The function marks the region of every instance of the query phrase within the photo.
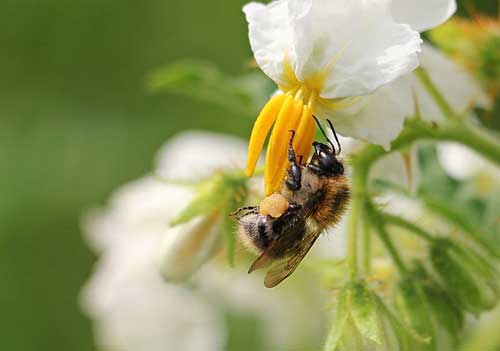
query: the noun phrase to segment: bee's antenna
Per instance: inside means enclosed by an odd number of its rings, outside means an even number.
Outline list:
[[[338,153],[335,155],[339,155],[341,152],[341,145],[338,138],[337,134],[333,126],[332,122],[328,119],[327,120],[327,121],[333,133],[333,134],[338,146]]]
[[[330,145],[331,145],[333,152],[337,154],[336,151],[335,147],[331,140],[329,139],[324,130],[320,122],[319,121],[316,116],[313,116],[314,120],[315,120],[318,127],[325,138]],[[335,137],[337,136],[334,133]]]

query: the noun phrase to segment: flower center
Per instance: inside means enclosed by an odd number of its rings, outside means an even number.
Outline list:
[[[308,159],[315,133],[316,127],[313,117],[317,104],[328,105],[331,109],[335,103],[336,106],[338,101],[328,101],[319,97],[319,93],[323,87],[325,78],[331,68],[330,66],[303,81],[299,81],[289,63],[285,59],[284,73],[286,84],[278,86],[283,93],[272,97],[260,113],[254,125],[250,139],[246,173],[248,177],[252,175],[269,131],[274,124],[267,150],[264,177],[266,196],[280,190],[289,163],[287,158],[291,135],[290,131],[295,131],[293,142],[293,148],[298,159],[304,162]]]

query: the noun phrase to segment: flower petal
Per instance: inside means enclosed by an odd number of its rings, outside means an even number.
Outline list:
[[[192,190],[186,187],[177,187],[162,183],[152,177],[147,176],[129,183],[121,187],[113,193],[106,208],[93,209],[84,215],[82,219],[82,228],[86,242],[95,252],[100,253],[128,239],[150,233],[161,233],[168,224],[170,220],[176,216],[181,208],[187,205],[193,196]],[[176,208],[171,204],[176,203]]]
[[[289,52],[290,33],[287,2],[282,0],[274,1],[267,5],[252,2],[243,7],[243,11],[249,24],[249,34],[250,44],[256,61],[265,74],[275,81],[279,85],[285,85],[284,72],[285,57],[294,53]]]
[[[385,0],[376,1],[356,0],[337,0],[331,1],[321,0],[290,0],[289,15],[293,32],[293,51],[296,57],[295,73],[299,81],[320,80],[319,85],[323,85],[319,97],[327,99],[361,95],[373,92],[377,88],[415,69],[418,65],[417,53],[420,49],[421,40],[419,34],[406,25],[395,23],[391,16],[389,2]]]
[[[455,113],[462,114],[476,106],[487,108],[490,106],[490,101],[477,82],[463,68],[456,64],[429,44],[425,44],[422,52],[420,56],[421,65],[427,72],[431,80]],[[415,92],[420,112],[423,118],[437,122],[443,121],[444,116],[432,98],[415,75],[412,79],[412,88]]]
[[[194,290],[184,286],[165,283],[159,274],[154,259],[157,252],[159,235],[142,235],[138,235],[129,240],[123,240],[106,249],[95,266],[92,276],[83,288],[80,297],[80,304],[84,313],[92,320],[97,349],[129,351],[146,350],[152,351],[169,350],[179,350],[190,351],[201,350],[214,351],[223,349],[225,340],[223,320],[215,307]]]
[[[332,122],[338,133],[344,136],[352,137],[381,145],[388,149],[392,140],[398,136],[402,129],[405,118],[413,113],[413,102],[411,98],[411,92],[409,83],[407,79],[401,78],[391,84],[378,89],[374,94],[365,97],[351,109],[346,109],[333,111],[320,105],[317,106],[317,115],[324,119],[329,118]]]
[[[199,180],[209,175],[215,170],[219,168],[227,168],[235,165],[243,167],[247,156],[247,147],[244,141],[239,138],[221,134],[198,131],[190,131],[181,133],[170,139],[163,145],[157,154],[156,159],[156,172],[159,176],[168,179],[192,181]]]
[[[457,5],[455,0],[393,0],[391,8],[394,17],[397,22],[409,24],[414,29],[420,32],[436,27],[450,18],[457,9]]]

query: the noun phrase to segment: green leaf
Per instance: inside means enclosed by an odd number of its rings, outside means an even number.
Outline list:
[[[350,305],[352,318],[360,334],[366,338],[371,340],[378,344],[382,344],[382,334],[377,305],[372,292],[368,289],[364,283],[358,282],[360,283],[352,283],[350,290]]]
[[[248,116],[255,115],[272,92],[270,81],[262,74],[258,72],[251,72],[238,77],[230,76],[221,72],[217,67],[210,63],[191,61],[180,61],[161,68],[151,74],[148,81],[148,85],[153,92],[171,92],[217,105],[237,114]]]
[[[196,189],[196,194],[195,196],[188,206],[183,209],[178,216],[173,219],[170,223],[171,226],[174,226],[185,223],[198,216],[207,214],[217,209],[224,200],[224,191],[223,191],[220,177],[213,177],[199,183]]]

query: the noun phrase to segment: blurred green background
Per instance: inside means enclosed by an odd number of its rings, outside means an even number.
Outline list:
[[[241,10],[244,0],[181,1],[77,0],[64,2],[57,0],[3,0],[0,6],[0,18],[3,28],[0,33],[0,231],[0,350],[18,351],[45,350],[93,350],[90,323],[79,312],[77,302],[80,287],[89,275],[94,258],[81,239],[78,221],[83,210],[103,203],[115,187],[150,170],[154,153],[169,136],[183,129],[205,129],[246,136],[253,122],[251,118],[180,96],[149,93],[146,84],[147,75],[164,64],[183,58],[194,58],[216,63],[225,73],[242,73],[250,57],[246,24]],[[477,8],[496,14],[497,4],[492,0],[475,1]]]

